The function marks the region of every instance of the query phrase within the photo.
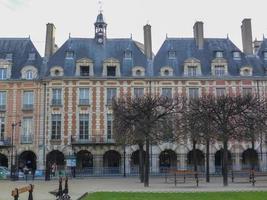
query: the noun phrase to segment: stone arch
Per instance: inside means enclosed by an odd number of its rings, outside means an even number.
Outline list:
[[[254,169],[258,170],[259,168],[259,160],[258,153],[255,149],[249,148],[247,150],[243,151],[242,156],[242,169]]]
[[[33,170],[35,171],[37,167],[37,158],[36,154],[32,151],[24,151],[19,155],[18,160],[18,166],[20,170],[24,170],[22,169],[26,166],[28,169]]]
[[[215,157],[214,161],[215,165],[215,172],[218,173],[222,173],[223,157],[223,149],[221,149],[215,152]],[[230,151],[228,149],[228,169],[230,169],[231,171],[233,164],[232,159],[232,155]]]
[[[51,166],[55,163],[57,166],[64,167],[65,165],[65,157],[63,153],[61,151],[57,150],[53,150],[47,154],[46,159],[47,164]]]
[[[120,173],[121,167],[121,154],[117,151],[114,150],[110,150],[106,152],[105,153],[103,156],[103,161],[104,173],[107,174],[116,174]]]
[[[8,157],[5,155],[0,153],[0,166],[7,167],[8,167]]]
[[[203,152],[201,150],[197,149],[196,150],[196,159],[198,171],[204,171],[205,169],[205,156]],[[194,150],[192,150],[187,153],[187,167],[190,169],[194,169],[193,151]]]
[[[139,149],[135,151],[131,154],[130,164],[131,172],[132,173],[137,173],[139,172],[140,158],[140,153]],[[143,163],[145,160],[145,151],[143,151]]]
[[[92,169],[93,167],[93,154],[90,152],[86,150],[81,150],[76,154],[77,162],[77,167],[78,171],[80,168],[80,170],[87,169]]]
[[[170,168],[176,169],[177,167],[177,156],[176,152],[170,149],[165,149],[167,150],[162,151],[159,156],[159,167],[161,172],[167,171],[165,170],[167,169],[172,169]]]

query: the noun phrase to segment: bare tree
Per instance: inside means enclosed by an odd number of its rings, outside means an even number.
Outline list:
[[[149,171],[150,166],[149,159],[149,148],[151,143],[153,143],[165,140],[170,131],[165,130],[172,130],[172,123],[169,122],[172,121],[172,116],[179,110],[178,107],[180,105],[179,98],[177,98],[174,100],[170,98],[159,96],[145,95],[141,97],[127,98],[123,98],[123,97],[113,101],[114,124],[114,131],[117,136],[115,137],[119,139],[123,133],[127,139],[127,143],[132,144],[136,144],[137,140],[141,147],[145,143],[145,153],[144,186],[147,187],[149,186]]]

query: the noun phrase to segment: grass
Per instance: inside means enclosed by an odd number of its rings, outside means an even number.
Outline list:
[[[181,193],[140,193],[120,192],[98,192],[90,194],[88,196],[83,199],[84,200],[266,200],[267,198],[267,192],[209,192]]]

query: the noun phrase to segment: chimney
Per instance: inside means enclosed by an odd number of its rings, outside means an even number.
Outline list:
[[[145,25],[143,29],[144,29],[144,48],[145,54],[148,59],[152,60],[153,53],[152,52],[152,42],[151,29],[151,25],[147,24],[148,25]]]
[[[196,41],[196,46],[197,44],[198,49],[203,49],[204,47],[204,32],[203,23],[202,21],[198,21],[194,24],[193,28],[195,41]]]
[[[54,54],[56,50],[55,39],[55,31],[56,29],[53,23],[48,23],[46,26],[46,35],[45,52],[45,57],[48,58]]]
[[[242,22],[241,30],[242,34],[243,51],[246,55],[252,55],[253,53],[252,36],[252,32],[251,19],[247,19],[249,18],[245,19]]]

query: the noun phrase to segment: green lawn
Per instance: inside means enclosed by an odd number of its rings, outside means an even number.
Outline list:
[[[90,194],[82,200],[266,200],[267,198],[267,192],[217,192],[203,193],[199,192],[193,193],[131,193],[103,192],[99,192],[91,194]]]

